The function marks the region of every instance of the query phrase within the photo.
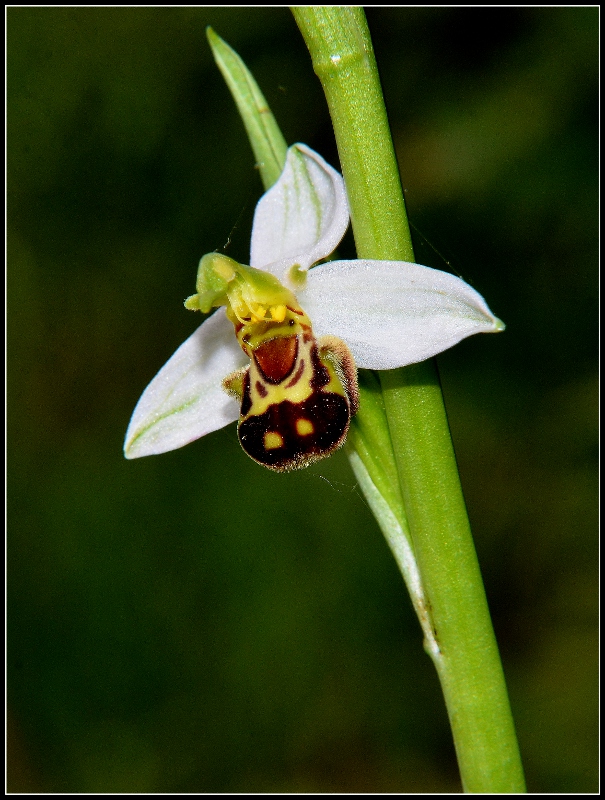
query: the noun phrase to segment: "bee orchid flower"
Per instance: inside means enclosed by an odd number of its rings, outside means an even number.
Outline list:
[[[278,181],[261,197],[254,216],[249,267],[217,253],[205,255],[198,268],[197,293],[186,301],[186,307],[206,313],[217,308],[179,348],[150,383],[135,408],[127,431],[124,452],[129,459],[172,451],[239,419],[238,434],[245,451],[262,465],[279,471],[300,468],[330,453],[345,440],[351,415],[357,410],[356,367],[383,371],[422,361],[479,332],[494,332],[504,329],[477,291],[452,274],[408,262],[364,260],[332,261],[317,264],[334,252],[349,225],[349,210],[343,177],[306,145],[298,144],[289,147],[285,167]]]

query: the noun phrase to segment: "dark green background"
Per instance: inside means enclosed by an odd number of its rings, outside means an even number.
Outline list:
[[[439,686],[398,572],[342,453],[303,472],[279,476],[259,468],[240,452],[233,425],[172,454],[125,462],[120,449],[131,411],[149,380],[199,322],[181,303],[193,290],[198,258],[230,241],[229,255],[247,261],[251,215],[262,188],[241,123],[205,42],[208,23],[240,52],[260,83],[289,142],[304,141],[338,165],[329,117],[304,44],[287,10],[8,8],[8,188],[9,478],[8,615],[9,786],[13,791],[118,792],[435,792],[459,790],[455,759]],[[438,358],[465,493],[506,673],[530,790],[545,792],[595,792],[597,755],[596,569],[597,559],[597,9],[378,9],[368,13],[412,221],[418,262],[457,272],[478,289],[508,326],[504,335],[474,337]]]

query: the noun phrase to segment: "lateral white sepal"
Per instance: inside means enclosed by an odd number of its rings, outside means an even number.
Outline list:
[[[167,452],[183,446],[238,419],[239,411],[237,402],[227,395],[222,387],[224,377],[249,362],[233,335],[233,326],[228,320],[223,309],[219,309],[200,326],[179,348],[146,388],[135,409],[128,428],[124,449],[125,456],[130,459]]]
[[[447,349],[467,337],[477,333],[501,331],[505,326],[491,311],[482,296],[462,280],[451,274],[409,262],[356,260],[352,261],[335,261],[320,265],[309,271],[306,286],[298,292],[299,301],[312,320],[317,335],[332,334],[342,338],[351,350],[358,367],[378,370],[391,369],[422,361]]]

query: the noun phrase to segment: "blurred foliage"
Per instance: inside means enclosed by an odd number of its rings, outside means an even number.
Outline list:
[[[8,618],[9,790],[42,792],[439,792],[459,790],[455,759],[439,686],[395,565],[342,454],[300,473],[279,476],[259,468],[240,452],[232,425],[174,453],[130,463],[122,460],[122,439],[133,407],[148,381],[199,322],[181,306],[193,289],[198,258],[229,243],[227,253],[246,262],[252,212],[262,189],[241,124],[205,41],[208,23],[238,51],[256,76],[289,142],[304,141],[338,164],[329,118],[304,45],[287,9],[10,7],[7,12],[9,469]],[[380,8],[367,11],[416,237],[417,261],[458,272],[481,291],[509,329],[497,337],[474,337],[440,357],[439,363],[464,488],[511,695],[530,791],[539,792],[597,791],[597,143],[598,9],[544,8]]]

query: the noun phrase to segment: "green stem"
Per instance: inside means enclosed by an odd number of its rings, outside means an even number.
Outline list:
[[[466,513],[438,377],[432,361],[380,374],[386,415],[412,544],[438,645],[437,651],[431,653],[437,668],[447,706],[464,789],[473,792],[523,792],[525,788],[519,752],[502,669]],[[312,57],[314,68],[323,85],[332,118],[351,209],[354,234],[359,258],[414,260],[399,175],[369,33],[362,8],[345,7],[300,7],[292,10]]]

